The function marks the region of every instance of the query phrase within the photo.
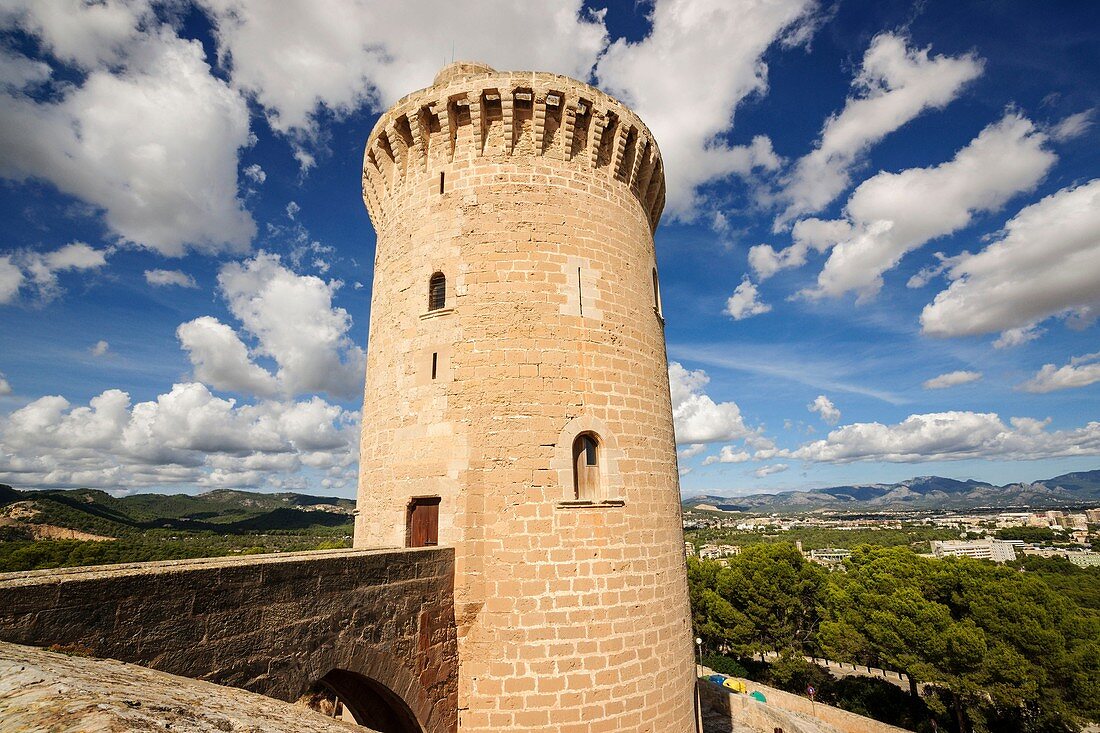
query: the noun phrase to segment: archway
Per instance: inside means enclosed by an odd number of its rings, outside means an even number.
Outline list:
[[[394,692],[380,682],[360,674],[340,669],[334,669],[320,679],[302,701],[311,707],[333,717],[350,716],[357,724],[382,733],[423,733],[423,730],[409,706]]]

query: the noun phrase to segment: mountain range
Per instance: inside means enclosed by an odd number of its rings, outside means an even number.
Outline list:
[[[712,507],[726,511],[769,512],[794,512],[837,509],[841,510],[968,509],[983,507],[1009,508],[1013,507],[1036,508],[1095,502],[1100,503],[1100,470],[1064,474],[1053,478],[1027,483],[1016,483],[1000,486],[973,480],[962,481],[936,476],[923,476],[892,484],[851,485],[767,494],[763,493],[734,497],[709,494],[689,497],[683,501],[686,508]]]

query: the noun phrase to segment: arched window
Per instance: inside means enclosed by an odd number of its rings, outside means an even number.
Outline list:
[[[441,309],[445,306],[446,296],[446,278],[444,274],[440,272],[436,272],[431,277],[429,283],[429,301],[428,310],[431,311]]]
[[[596,435],[588,431],[577,436],[574,441],[572,450],[573,462],[574,498],[578,500],[594,501],[599,498],[600,488],[600,445]]]

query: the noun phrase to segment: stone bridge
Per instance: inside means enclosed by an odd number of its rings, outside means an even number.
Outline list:
[[[390,550],[345,550],[145,563],[0,574],[0,640],[121,660],[169,673],[229,685],[287,701],[318,693],[336,695],[358,722],[385,733],[450,733],[457,728],[457,647],[453,602],[453,550],[444,548]]]

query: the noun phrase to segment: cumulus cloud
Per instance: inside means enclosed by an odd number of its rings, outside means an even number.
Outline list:
[[[1046,147],[1049,138],[1021,115],[1009,113],[1000,121],[989,126],[949,161],[933,167],[908,169],[899,173],[881,172],[859,185],[848,201],[844,210],[852,232],[835,244],[818,278],[817,287],[803,293],[812,297],[837,296],[854,291],[862,297],[874,296],[882,287],[882,274],[896,266],[903,256],[935,238],[952,233],[968,225],[975,213],[997,210],[1015,194],[1033,189],[1057,159]]]
[[[704,467],[718,463],[740,463],[749,461],[753,458],[749,453],[743,450],[737,451],[731,446],[724,446],[718,454],[706,457],[703,462]]]
[[[1078,429],[1048,431],[1049,420],[1042,421],[1031,418],[1010,418],[1007,425],[996,413],[978,413],[966,411],[951,411],[939,413],[915,414],[896,424],[886,425],[877,422],[846,425],[830,432],[826,438],[804,444],[796,450],[782,452],[789,457],[813,462],[846,463],[861,461],[879,461],[905,463],[974,459],[1029,460],[1060,457],[1100,455],[1100,422],[1091,422]]]
[[[753,473],[757,478],[761,478],[788,470],[788,465],[784,464],[774,464],[759,468]]]
[[[109,351],[109,343],[105,340],[98,340],[89,350],[92,356],[97,357],[101,357],[107,355]]]
[[[12,394],[12,388],[8,380],[4,376],[3,374],[0,374],[0,397],[5,396]]]
[[[782,0],[767,3],[748,0],[657,0],[652,8],[650,33],[640,41],[615,40],[601,57],[595,73],[601,87],[630,104],[651,129],[661,145],[668,189],[667,212],[675,217],[691,218],[700,203],[699,187],[736,173],[745,174],[754,169],[776,170],[780,162],[767,138],[759,136],[746,145],[731,145],[726,139],[732,128],[735,109],[747,96],[767,90],[767,67],[761,56],[780,39],[806,38],[815,4],[809,0]]]
[[[356,416],[317,397],[297,402],[267,401],[252,405],[237,405],[235,401],[217,398],[201,383],[182,383],[151,401],[132,404],[128,393],[110,389],[93,398],[87,406],[74,406],[60,396],[44,396],[0,419],[0,481],[27,486],[80,486],[122,488],[180,484],[247,487],[268,486],[308,466],[322,471],[342,487],[348,483],[349,468],[355,463]]]
[[[214,24],[220,59],[230,68],[233,85],[253,97],[262,106],[273,130],[299,136],[313,134],[316,117],[324,108],[340,116],[367,104],[374,109],[385,108],[412,90],[429,86],[440,66],[442,49],[450,50],[454,42],[457,57],[483,61],[502,69],[545,69],[584,79],[607,41],[601,14],[593,15],[584,11],[580,0],[557,3],[516,3],[504,0],[469,3],[441,3],[419,0],[388,4],[355,0],[336,0],[322,3],[300,0],[272,3],[265,0],[199,0]],[[308,164],[309,154],[299,159]]]
[[[700,454],[705,451],[707,447],[706,444],[700,443],[692,444],[685,448],[678,450],[677,453],[678,457],[684,459],[693,457]]]
[[[176,286],[186,288],[198,288],[197,283],[191,275],[178,270],[153,269],[144,271],[144,276],[147,283],[154,286]]]
[[[784,269],[795,268],[805,264],[809,251],[825,252],[835,244],[851,234],[852,226],[847,220],[822,220],[815,218],[799,220],[792,229],[792,245],[778,251],[768,244],[762,244],[751,247],[748,256],[749,263],[761,281]]]
[[[727,301],[724,312],[737,320],[741,320],[772,311],[772,306],[760,301],[757,287],[745,276]]]
[[[236,330],[212,317],[201,317],[181,325],[176,332],[195,369],[195,377],[219,389],[268,396],[278,392],[288,396],[321,392],[340,398],[352,398],[361,393],[366,354],[347,336],[353,322],[345,310],[334,306],[332,300],[341,283],[296,273],[284,266],[278,256],[262,252],[245,262],[224,264],[218,276],[219,290],[234,317],[241,322],[241,331],[256,343],[250,350]],[[272,359],[277,368],[274,375],[253,361],[255,355]]]
[[[822,421],[829,425],[834,425],[839,422],[842,413],[826,395],[818,395],[812,402],[807,405],[807,409],[811,412],[817,413],[820,417]]]
[[[669,378],[677,443],[682,445],[730,441],[745,437],[753,432],[744,425],[740,409],[735,402],[715,403],[711,397],[704,393],[703,389],[710,380],[703,370],[690,371],[673,361],[669,366]]]
[[[843,109],[826,120],[815,149],[798,161],[789,175],[785,177],[779,200],[787,202],[786,208],[776,223],[779,228],[798,216],[820,210],[850,185],[851,170],[865,151],[889,134],[929,109],[941,109],[958,96],[964,85],[981,74],[983,63],[972,54],[953,57],[939,55],[930,57],[928,48],[913,48],[905,36],[887,31],[874,38],[864,56],[860,70],[853,82],[854,93],[847,99]]]
[[[106,251],[98,250],[83,242],[74,242],[50,252],[39,252],[24,250],[0,258],[0,304],[12,302],[16,299],[21,287],[28,285],[35,290],[41,300],[48,301],[58,296],[61,292],[57,273],[70,271],[94,270],[106,265]]]
[[[259,164],[252,164],[244,168],[243,172],[247,178],[258,184],[263,184],[266,180],[267,175],[266,173]]]
[[[1029,340],[1037,334],[1036,324],[1049,317],[1061,314],[1068,315],[1080,326],[1094,320],[1100,307],[1100,178],[1087,183],[1064,188],[1021,210],[1007,223],[997,239],[976,254],[963,256],[947,273],[952,283],[924,308],[920,318],[924,333],[944,337],[1004,332],[999,341],[1005,346]]]
[[[182,324],[177,329],[177,336],[182,346],[186,350],[193,365],[195,378],[217,389],[263,396],[271,396],[277,392],[278,384],[275,378],[266,370],[252,362],[248,349],[233,329],[210,316],[204,316]]]
[[[983,376],[981,372],[964,370],[952,371],[954,372],[945,373],[929,379],[922,383],[923,388],[927,390],[934,390],[943,389],[979,381]]]
[[[1045,364],[1033,378],[1019,386],[1021,390],[1034,393],[1045,393],[1058,390],[1083,387],[1100,381],[1100,351],[1078,357],[1073,357],[1068,364],[1058,367],[1053,364]]]
[[[59,64],[84,71],[79,82],[58,83],[52,95],[30,94],[10,86],[0,96],[0,177],[13,180],[40,179],[102,211],[105,223],[119,240],[172,256],[181,256],[188,247],[206,252],[247,250],[256,227],[237,194],[237,153],[249,140],[248,108],[242,96],[210,73],[201,42],[181,40],[168,26],[158,25],[146,2],[85,3],[68,0],[55,3],[11,2],[0,12],[6,21],[38,38]]]

